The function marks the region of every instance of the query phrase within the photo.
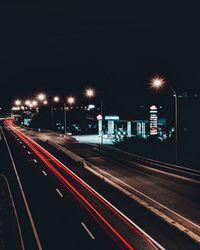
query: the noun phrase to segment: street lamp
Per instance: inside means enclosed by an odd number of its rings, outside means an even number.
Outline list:
[[[91,88],[87,88],[85,91],[85,96],[90,98],[95,97],[95,93],[96,94],[94,89]]]
[[[63,101],[64,109],[64,134],[66,134],[66,105],[65,101]],[[75,103],[75,98],[73,96],[69,96],[68,98],[67,96],[67,102],[70,106],[71,109],[71,105]]]
[[[59,102],[60,100],[61,99],[57,96],[56,95],[53,99],[54,102]]]
[[[52,102],[50,106],[51,110],[51,129],[53,132],[53,126],[54,128],[53,123],[53,105]],[[60,98],[58,96],[54,96],[56,97],[53,97],[53,102],[57,102],[56,103],[60,101]]]
[[[175,150],[176,164],[178,161],[178,104],[177,95],[175,89],[170,85],[168,85],[171,90],[172,90],[174,98],[175,98]],[[152,78],[150,82],[151,89],[152,88],[156,90],[158,90],[160,89],[166,85],[166,83],[165,79],[159,76],[155,76],[157,77]]]
[[[38,94],[37,98],[39,99],[37,100],[44,101],[46,97],[46,95],[42,93],[41,93],[39,94]]]
[[[32,103],[33,106],[37,106],[38,104],[39,103],[35,100],[33,100]],[[29,103],[29,105],[30,105],[30,104]]]
[[[43,102],[44,105],[47,105],[48,103],[47,99],[46,101],[45,99]]]
[[[103,106],[102,97],[100,100],[100,116],[97,116],[101,118],[99,119],[98,120],[100,129],[101,141],[101,143],[99,144],[103,145]],[[85,96],[89,98],[92,98],[96,96],[96,92],[95,89],[91,88],[87,88],[84,93],[85,93]]]
[[[26,100],[25,103],[26,106],[28,106],[32,103],[31,102],[30,100]]]
[[[67,103],[71,104],[70,105],[70,108],[73,103],[74,105],[75,99],[75,98],[71,96],[67,98]]]
[[[17,99],[15,102],[16,107],[17,106],[20,106],[21,104],[21,100]]]

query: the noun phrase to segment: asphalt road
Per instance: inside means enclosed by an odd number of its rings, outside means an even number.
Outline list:
[[[29,151],[21,145],[16,146],[13,142],[13,138],[8,137],[8,140],[15,162],[20,179],[23,185],[29,206],[40,238],[41,244],[43,249],[119,249],[118,245],[111,238],[101,227],[90,214],[88,214],[87,210],[81,206],[73,196],[52,174],[41,162],[37,161],[37,164],[34,160],[36,156],[32,153],[28,154]],[[38,249],[34,241],[30,226],[28,223],[28,218],[26,218],[26,222],[23,223],[22,227],[25,240],[26,249]],[[9,159],[7,154],[4,160],[4,166],[8,167]],[[18,188],[15,182],[12,193],[15,193]],[[21,209],[20,202],[23,203],[23,201],[18,201],[17,204],[18,210]],[[26,213],[25,208],[22,215],[20,212],[20,220]],[[4,172],[10,175],[10,171],[4,168]],[[19,191],[15,200],[18,200],[20,196]],[[25,233],[27,229],[29,232]]]
[[[78,191],[76,194],[76,198],[71,194],[72,190],[65,188],[67,187],[61,178],[56,178],[52,171],[47,168],[30,149],[27,148],[28,142],[26,143],[12,135],[11,136],[6,133],[8,142],[19,173],[20,179],[23,184],[28,203],[32,212],[35,223],[41,242],[43,249],[119,249],[158,249],[151,243],[145,239],[145,236],[140,234],[134,227],[134,230],[107,206],[93,195],[80,183],[68,174],[67,176],[62,169],[62,174],[82,195],[88,199],[90,205],[88,210],[87,202],[79,197]],[[93,207],[100,211],[102,217],[107,219],[100,219],[99,215],[94,213]],[[54,160],[46,158],[51,165]],[[112,225],[118,233],[113,233]],[[60,168],[54,164],[54,168]]]
[[[52,135],[43,133],[45,134],[39,135],[45,138],[51,140],[61,145],[66,147],[78,155],[82,157],[88,162],[98,167],[102,171],[115,178],[116,182],[123,186],[131,192],[146,201],[151,205],[159,209],[176,221],[187,227],[193,232],[200,236],[200,182],[192,179],[182,177],[174,174],[170,174],[150,167],[148,163],[140,164],[136,162],[122,158],[122,156],[115,153],[111,154],[109,150],[107,154],[105,150],[100,150],[97,146],[77,143],[70,143]],[[35,137],[37,135],[33,133]],[[31,136],[32,132],[29,135]]]
[[[43,249],[118,249],[121,243],[117,240],[113,240],[111,236],[107,233],[91,214],[82,206],[66,188],[52,173],[42,162],[38,160],[35,154],[20,140],[6,133],[8,141],[12,151],[16,164],[26,195],[36,226],[39,235],[42,243]],[[167,249],[199,249],[199,245],[189,239],[186,235],[181,233],[136,203],[132,200],[99,179],[84,169],[79,167],[61,153],[45,144],[40,141],[40,144],[47,149],[83,179],[112,203],[125,213],[157,241]],[[139,241],[135,249],[146,249],[140,246]],[[95,238],[94,240],[86,229],[87,227]],[[90,195],[84,189],[84,195]],[[117,218],[114,218],[114,224],[116,225]],[[74,185],[79,188],[75,182],[71,180]],[[129,238],[134,236],[130,233]],[[104,211],[106,215],[110,212]],[[96,203],[97,199],[92,201]],[[27,249],[36,249],[30,247]],[[8,162],[7,158],[4,162]]]

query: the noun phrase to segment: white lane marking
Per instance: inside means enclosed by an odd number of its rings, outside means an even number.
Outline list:
[[[95,239],[95,238],[88,228],[87,227],[82,221],[81,224],[86,231],[93,240]]]
[[[29,154],[31,154],[29,150],[28,153]]]
[[[25,194],[23,189],[22,184],[19,177],[15,163],[9,146],[8,142],[4,133],[1,127],[1,130],[4,140],[6,144],[7,148],[12,164],[16,177],[23,199],[27,212],[31,225],[36,241],[37,242],[38,250],[42,250],[42,246],[40,241],[39,236],[36,229],[30,209],[27,202]]]
[[[26,148],[24,145],[23,148]]]
[[[47,176],[46,172],[44,170],[42,171],[45,176]]]
[[[63,197],[62,193],[56,188],[56,190],[61,197]]]
[[[22,142],[19,143],[22,144]]]
[[[105,171],[98,168],[99,167],[94,167],[96,168],[101,172],[102,172],[107,175],[111,177],[131,189],[139,194],[155,203],[160,206],[167,210],[173,214],[177,216],[191,224],[199,229],[200,229],[200,226],[197,224],[188,219],[174,211],[162,204],[158,202],[152,198],[148,196],[136,189],[126,183],[114,176]]]
[[[37,163],[37,161],[38,160],[34,159],[34,162]]]

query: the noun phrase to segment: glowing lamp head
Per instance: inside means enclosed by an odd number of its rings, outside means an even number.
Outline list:
[[[154,89],[159,89],[163,87],[165,83],[165,79],[159,76],[157,76],[153,78],[152,79],[150,83],[150,86]]]
[[[38,100],[43,101],[44,101],[44,100],[46,97],[46,95],[42,93],[38,95]]]
[[[21,101],[20,100],[16,100],[15,103],[16,107],[17,106],[21,105]]]
[[[33,100],[32,103],[33,106],[37,106],[38,104],[39,103],[35,100]]]
[[[67,103],[69,103],[71,105],[75,103],[75,98],[71,96],[72,97],[68,97],[67,99]]]
[[[48,103],[47,99],[46,101],[45,99],[43,102],[44,105],[47,105]]]
[[[61,99],[57,96],[56,96],[53,98],[54,102],[59,102],[60,100]]]
[[[25,103],[26,106],[28,106],[32,103],[31,102],[30,100],[26,100]]]
[[[95,96],[95,90],[91,88],[89,88],[85,90],[85,96],[90,98]]]

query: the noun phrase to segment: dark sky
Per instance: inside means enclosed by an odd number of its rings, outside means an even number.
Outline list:
[[[157,73],[163,74],[179,93],[186,91],[200,93],[200,77],[199,64],[200,58],[199,49],[200,41],[199,34],[200,30],[198,12],[199,8],[188,1],[187,5],[180,1],[171,4],[167,1],[108,1],[104,4],[100,1],[80,1],[41,1],[10,1],[0,2],[0,106],[16,97],[31,95],[35,94],[39,91],[67,95],[71,93],[80,94],[84,87],[90,85],[98,88],[99,92],[108,98],[114,98],[123,101],[142,102],[152,94],[147,87],[147,83],[151,75]]]

